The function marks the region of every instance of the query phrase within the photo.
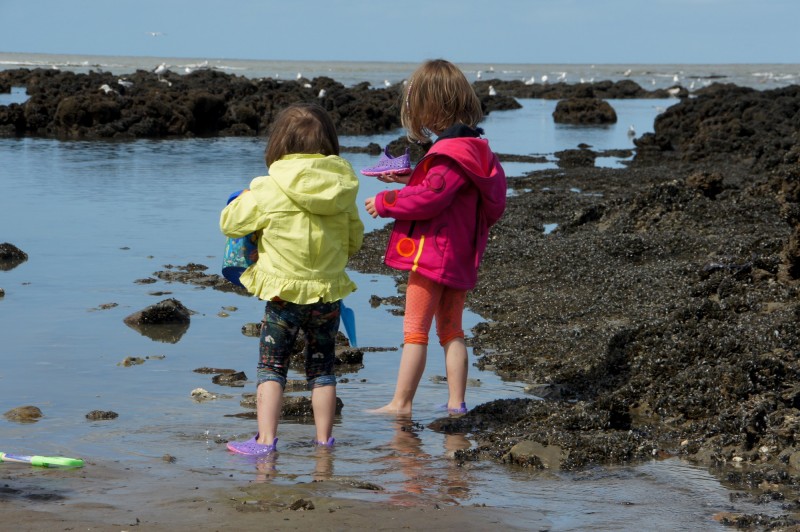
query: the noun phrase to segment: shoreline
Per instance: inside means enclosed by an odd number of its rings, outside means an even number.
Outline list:
[[[783,516],[736,515],[725,523],[740,526],[797,526],[800,522],[800,426],[800,390],[796,384],[800,346],[797,324],[800,317],[798,231],[800,216],[800,149],[777,95],[791,107],[800,103],[800,91],[792,87],[759,95],[736,87],[717,87],[694,99],[682,100],[656,120],[656,133],[638,139],[635,160],[625,169],[604,169],[579,164],[512,178],[507,214],[492,230],[478,287],[469,295],[468,306],[489,321],[476,326],[471,341],[480,367],[529,383],[531,399],[501,400],[478,405],[464,417],[436,423],[433,431],[472,433],[479,446],[455,453],[456,462],[491,460],[539,469],[558,467],[571,470],[676,456],[704,465],[755,505],[784,500]],[[42,491],[38,474],[9,468],[2,477],[8,486],[0,508],[8,515],[50,520],[49,515],[36,513],[30,501],[23,509],[14,507],[14,482],[30,483],[18,496],[33,502]],[[359,271],[385,273],[401,281],[403,276],[380,265],[386,230],[365,234],[365,247],[350,265]],[[188,494],[191,490],[177,490],[154,515],[167,520],[198,517],[203,504]],[[458,508],[441,513],[451,519],[491,519],[492,510]],[[108,514],[108,506],[69,507],[62,523],[88,524],[78,520],[82,512]],[[82,473],[45,471],[42,483],[62,478],[67,489]],[[124,485],[126,472],[122,466],[105,469],[111,485]],[[231,494],[224,489],[212,499],[219,514],[229,519],[223,503]],[[135,516],[133,508],[122,506],[114,518],[131,527],[137,523],[119,517]],[[297,526],[304,513],[293,512],[286,527]],[[399,511],[374,502],[386,518]],[[546,234],[543,226],[554,223],[557,229]],[[96,517],[110,529],[121,526]],[[144,498],[164,495],[158,488]]]

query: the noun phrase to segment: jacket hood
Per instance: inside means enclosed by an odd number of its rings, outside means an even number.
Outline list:
[[[481,209],[490,225],[494,224],[502,215],[505,208],[507,188],[505,173],[496,155],[492,152],[486,139],[472,137],[443,138],[433,144],[423,161],[429,161],[433,159],[432,155],[444,156],[450,158],[462,168],[467,176],[477,187],[481,193]]]
[[[319,154],[290,154],[273,163],[269,168],[269,175],[277,187],[293,202],[306,211],[319,215],[332,215],[347,211],[354,204],[359,186],[359,182],[349,162],[338,156],[326,156]]]

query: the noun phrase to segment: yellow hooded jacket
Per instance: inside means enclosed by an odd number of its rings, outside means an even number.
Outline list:
[[[320,154],[289,154],[272,163],[268,175],[254,178],[250,185],[250,191],[237,197],[221,212],[220,229],[228,237],[237,238],[259,231],[258,260],[242,273],[240,281],[248,291],[263,300],[277,298],[299,304],[338,301],[354,291],[356,286],[345,272],[347,261],[362,246],[364,226],[359,217],[356,203],[359,181],[349,162],[338,156],[324,156]]]

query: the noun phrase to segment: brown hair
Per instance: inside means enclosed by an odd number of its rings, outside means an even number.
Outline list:
[[[406,128],[408,138],[413,141],[429,142],[431,134],[438,135],[451,126],[460,123],[474,128],[483,118],[481,104],[473,88],[460,69],[448,61],[441,59],[427,60],[413,73],[407,84],[404,101],[401,106],[401,123]]]
[[[265,154],[267,167],[287,154],[301,153],[308,154],[339,155],[340,149],[337,133],[332,120],[323,107],[313,103],[296,103],[287,107],[280,112],[271,126]]]

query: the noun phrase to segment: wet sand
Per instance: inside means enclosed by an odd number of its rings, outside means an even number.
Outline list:
[[[75,530],[117,531],[134,529],[151,531],[238,530],[423,530],[485,530],[498,527],[508,530],[547,529],[547,521],[538,512],[503,509],[480,506],[452,506],[435,504],[406,506],[367,501],[362,492],[358,498],[347,498],[359,489],[339,479],[283,487],[268,482],[266,476],[249,483],[218,478],[213,472],[195,471],[171,477],[160,472],[132,470],[119,463],[87,463],[84,468],[72,470],[43,469],[4,463],[0,483],[0,517],[4,529],[26,531]]]

